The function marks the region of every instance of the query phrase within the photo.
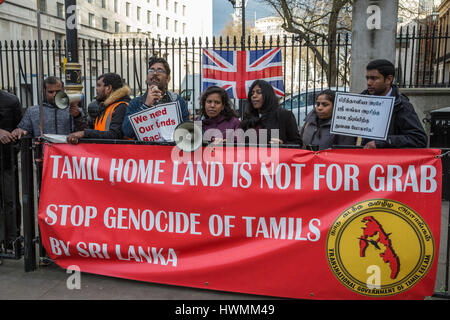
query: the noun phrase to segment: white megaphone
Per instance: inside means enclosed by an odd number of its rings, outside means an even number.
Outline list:
[[[76,102],[77,103],[83,100],[83,95],[79,93],[66,93],[65,91],[61,91],[56,94],[55,99],[55,103],[58,108],[62,109],[66,109],[72,102]]]
[[[202,133],[202,129],[193,122],[195,121],[187,121],[178,125],[174,130],[173,139],[177,147],[183,151],[187,152],[191,152],[196,150],[202,145],[203,141]]]

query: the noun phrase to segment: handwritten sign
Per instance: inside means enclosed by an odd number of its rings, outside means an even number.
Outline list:
[[[386,96],[370,96],[338,92],[336,96],[330,132],[334,134],[362,137],[380,140],[386,140],[392,115],[395,98]]]
[[[171,103],[161,104],[156,106],[142,111],[129,116],[132,126],[138,140],[143,141],[157,142],[160,141],[173,141],[173,132],[180,122],[180,116],[178,112],[178,102],[169,102]]]

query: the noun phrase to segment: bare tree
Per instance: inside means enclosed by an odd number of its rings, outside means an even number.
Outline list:
[[[415,19],[423,18],[427,13],[420,10],[421,5],[419,0],[399,0],[398,14],[399,18],[403,21],[409,21]]]
[[[288,32],[296,34],[298,40],[304,42],[312,51],[323,69],[327,71],[326,73],[329,86],[335,86],[338,71],[336,54],[337,36],[339,32],[351,31],[351,8],[352,0],[260,0],[260,2],[268,4],[274,9],[283,20],[282,28]],[[327,43],[327,50],[326,54],[322,54],[321,50],[310,39],[316,36]]]
[[[221,32],[222,37],[229,38],[233,39],[233,43],[235,40],[239,45],[241,40],[242,34],[242,23],[240,22],[235,23],[231,20],[227,20],[225,25]],[[256,28],[251,26],[247,23],[246,24],[246,38],[249,37],[261,37],[262,35]]]
[[[329,86],[335,86],[337,75],[340,71],[337,65],[337,60],[341,58],[336,56],[336,52],[337,38],[340,33],[351,32],[351,21],[353,0],[258,0],[271,6],[283,20],[282,28],[287,31],[297,35],[297,39],[305,43],[312,51],[323,69],[327,71],[326,73]],[[405,20],[409,20],[416,17],[419,13],[419,0],[399,0],[399,16]],[[327,50],[326,55],[322,53],[314,42],[311,41],[312,37],[316,37],[327,43]]]

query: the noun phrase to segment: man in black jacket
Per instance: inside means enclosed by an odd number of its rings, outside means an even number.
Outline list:
[[[20,233],[20,209],[17,170],[17,153],[13,145],[6,145],[17,140],[10,132],[15,129],[21,118],[22,114],[22,108],[19,99],[15,96],[0,90],[0,147],[1,151],[0,168],[0,202],[4,204],[0,209],[0,248],[2,243],[5,249],[12,249],[12,242],[16,240]]]
[[[67,141],[73,144],[77,144],[80,138],[107,139],[120,139],[123,137],[122,124],[130,98],[131,89],[126,84],[125,86],[120,75],[112,73],[107,73],[100,76],[97,81],[96,91],[97,95],[96,99],[99,103],[99,112],[94,121],[94,128],[72,133],[67,137]]]
[[[10,132],[15,129],[21,118],[22,111],[21,105],[19,99],[15,96],[10,94],[5,91],[0,90],[0,140],[3,145],[10,142],[15,142],[16,138]]]
[[[391,96],[395,97],[394,107],[389,129],[387,140],[375,140],[363,139],[363,144],[365,149],[384,148],[425,148],[427,144],[427,137],[413,106],[405,95],[401,94],[398,87],[393,85],[393,81],[395,73],[395,67],[389,60],[379,59],[370,62],[366,68],[367,89],[361,94],[380,96]]]

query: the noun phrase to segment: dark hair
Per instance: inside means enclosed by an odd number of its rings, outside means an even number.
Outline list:
[[[366,70],[378,70],[379,73],[383,75],[384,79],[385,78],[390,75],[395,76],[395,67],[393,63],[388,60],[384,59],[379,59],[371,61],[366,67]]]
[[[57,77],[53,76],[50,76],[46,78],[43,83],[44,89],[44,91],[47,87],[47,85],[54,85],[60,83],[62,84],[62,87],[64,87],[64,84],[62,80]]]
[[[319,96],[325,95],[329,101],[333,103],[334,106],[335,98],[336,94],[335,91],[329,89],[325,89],[316,95],[316,101]]]
[[[169,76],[171,72],[171,71],[170,67],[168,63],[165,59],[161,57],[154,56],[149,59],[148,68],[150,69],[153,65],[157,63],[161,63],[163,64],[166,71],[166,74]]]
[[[267,113],[279,107],[278,99],[273,88],[271,84],[264,80],[257,80],[252,83],[249,89],[247,98],[247,102],[246,115],[243,116],[245,117],[258,116],[258,110],[254,108],[251,99],[252,91],[257,84],[261,89],[262,94],[263,98],[263,105],[261,109],[261,113]]]
[[[222,88],[217,86],[210,86],[203,92],[200,98],[201,111],[201,115],[206,117],[207,119],[208,117],[206,113],[205,106],[207,98],[212,94],[216,93],[220,95],[222,103],[224,107],[220,114],[222,115],[228,120],[232,119],[233,117],[237,117],[237,115],[233,109],[232,107],[232,103],[227,92]]]
[[[101,75],[96,79],[99,80],[103,78],[103,82],[105,86],[109,86],[110,85],[112,86],[112,90],[114,91],[124,86],[122,79],[120,75],[113,73],[106,73],[102,75]]]

